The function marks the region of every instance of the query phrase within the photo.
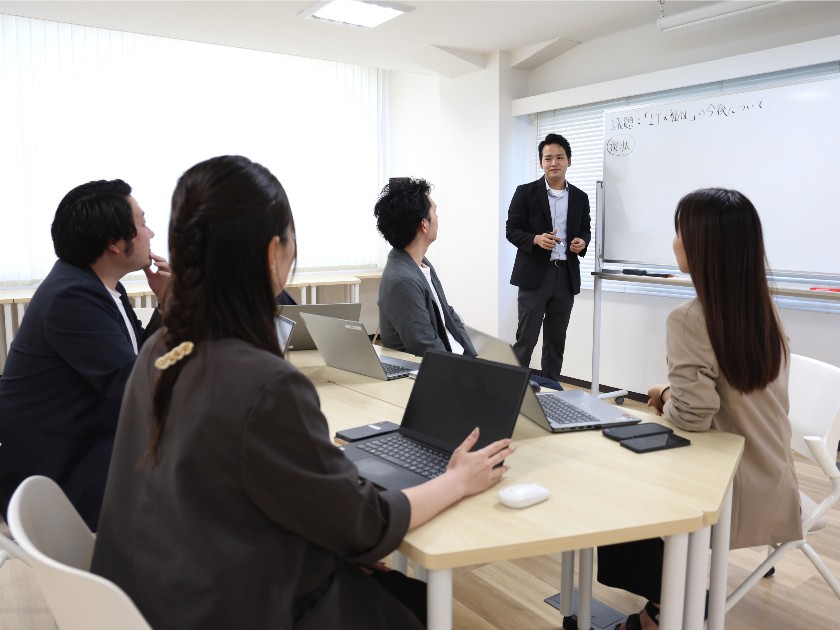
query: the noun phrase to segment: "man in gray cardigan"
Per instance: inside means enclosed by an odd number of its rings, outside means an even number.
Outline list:
[[[436,206],[429,195],[431,187],[424,179],[392,178],[382,191],[374,209],[378,230],[392,246],[380,283],[378,301],[381,340],[386,347],[422,356],[428,347],[474,356],[476,352],[464,328],[462,320],[448,303],[440,282],[431,264],[425,257],[428,247],[436,240],[438,228]]]

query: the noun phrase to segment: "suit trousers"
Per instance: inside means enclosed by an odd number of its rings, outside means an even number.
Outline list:
[[[569,276],[569,269],[565,267],[555,267],[552,263],[545,274],[541,285],[535,289],[518,289],[518,326],[514,351],[521,365],[528,367],[542,327],[543,337],[542,357],[541,362],[542,376],[558,381],[562,367],[567,329],[574,302],[574,295]]]

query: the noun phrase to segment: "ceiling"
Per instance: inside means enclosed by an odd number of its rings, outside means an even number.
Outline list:
[[[581,43],[652,23],[661,15],[659,0],[590,1],[549,0],[494,1],[478,0],[458,1],[400,0],[416,9],[374,29],[358,29],[302,19],[297,15],[315,2],[285,1],[56,1],[0,2],[0,13],[158,36],[360,64],[389,69],[457,76],[484,67],[488,53],[510,51],[513,66],[529,70]],[[666,16],[710,3],[667,0],[663,6]]]

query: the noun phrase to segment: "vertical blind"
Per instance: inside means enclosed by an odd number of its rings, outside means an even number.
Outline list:
[[[526,159],[535,160],[537,144],[549,133],[559,133],[569,140],[572,151],[572,162],[566,178],[589,195],[592,215],[592,233],[595,234],[595,189],[597,181],[603,178],[604,147],[603,118],[605,110],[634,105],[646,105],[708,94],[766,87],[832,76],[840,75],[840,63],[832,62],[818,65],[646,94],[570,108],[542,112],[531,116],[531,127],[534,133],[534,152]],[[638,283],[626,283],[606,281],[603,285],[605,290],[682,297],[693,295],[693,289]],[[837,312],[840,308],[791,298],[776,298],[780,306],[809,310]],[[581,278],[583,287],[592,289],[595,251],[591,246],[585,258],[581,260]],[[780,134],[780,149],[784,154],[784,135]],[[538,164],[535,172],[538,177],[543,174]]]
[[[221,154],[241,154],[265,165],[278,177],[289,195],[297,227],[298,270],[366,267],[376,264],[378,242],[371,216],[379,185],[381,76],[375,68],[218,46],[19,17],[0,15],[0,240],[0,285],[25,284],[44,277],[55,261],[49,229],[58,201],[74,186],[92,180],[122,178],[130,184],[156,235],[152,250],[167,255],[166,236],[172,190],[180,174],[195,163]]]

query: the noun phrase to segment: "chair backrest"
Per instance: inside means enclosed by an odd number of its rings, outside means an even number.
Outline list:
[[[820,464],[807,444],[805,438],[812,436],[818,438],[833,461],[836,455],[840,438],[840,368],[817,360],[793,354],[791,360],[789,387],[790,407],[790,418],[792,429],[791,449]]]
[[[128,596],[112,582],[89,572],[95,538],[59,486],[46,477],[34,476],[25,480],[13,494],[8,510],[8,524],[15,541],[28,555],[39,585],[61,630],[150,630],[150,627]]]

